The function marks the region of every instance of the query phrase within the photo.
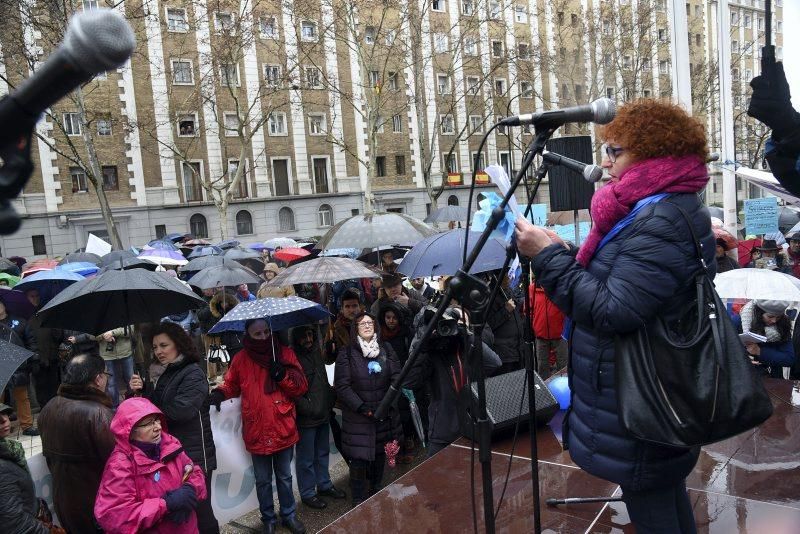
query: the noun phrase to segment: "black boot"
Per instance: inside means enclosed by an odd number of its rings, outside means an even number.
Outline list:
[[[381,455],[376,456],[376,460],[372,462],[368,471],[369,485],[369,495],[370,497],[376,493],[382,488],[381,484],[384,472],[384,468],[386,460],[385,456]]]
[[[352,464],[350,466],[350,482],[352,501],[352,505],[355,507],[366,499],[367,495],[367,467],[362,465],[356,466]]]

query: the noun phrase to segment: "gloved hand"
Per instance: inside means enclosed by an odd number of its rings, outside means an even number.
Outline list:
[[[272,379],[276,382],[280,382],[286,375],[286,370],[284,365],[279,361],[276,360],[269,363],[269,372]]]
[[[770,73],[759,75],[750,82],[753,92],[747,113],[772,129],[776,140],[789,135],[800,126],[800,115],[792,108],[790,90],[784,71],[782,62],[777,62]]]
[[[176,510],[173,512],[171,512],[165,517],[169,520],[177,524],[182,524],[187,522],[190,518],[192,513],[192,509],[186,509],[182,510]]]
[[[223,391],[219,389],[215,389],[210,392],[209,397],[209,404],[215,407],[219,413],[221,404],[225,399],[225,395]]]
[[[374,414],[372,410],[368,408],[368,407],[364,402],[357,410],[357,412],[362,415],[368,418],[372,419],[374,416]]]
[[[195,488],[187,483],[184,483],[174,490],[167,491],[162,497],[165,501],[169,512],[181,511],[185,510],[191,512],[197,506],[197,498]]]

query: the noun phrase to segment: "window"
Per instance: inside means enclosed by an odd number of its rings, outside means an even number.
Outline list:
[[[380,75],[379,71],[375,70],[369,70],[368,73],[368,81],[369,87],[374,88],[380,88]]]
[[[272,87],[276,87],[280,86],[281,80],[281,66],[277,65],[264,65],[264,72],[265,82],[267,86]]]
[[[643,92],[643,97],[646,98],[651,98],[652,94],[652,90],[650,89],[644,89]]]
[[[613,58],[611,54],[606,52],[603,56],[603,66],[608,69],[612,67],[613,65]]]
[[[526,10],[524,5],[517,4],[515,7],[515,22],[520,23],[526,23]]]
[[[441,133],[443,135],[455,135],[455,124],[453,115],[448,114],[446,115],[440,115]]]
[[[503,45],[502,41],[491,41],[492,56],[496,58],[501,58],[503,55]]]
[[[489,6],[489,15],[491,19],[495,19],[499,18],[500,12],[500,4],[499,0],[491,0]]]
[[[181,8],[167,8],[167,23],[168,31],[175,32],[188,32],[188,19],[186,10]]]
[[[458,206],[459,204],[459,200],[457,196],[455,195],[450,195],[447,201],[447,205],[452,206]]]
[[[571,26],[573,27],[577,27],[578,25],[578,15],[574,13],[572,13],[571,16]]]
[[[626,69],[630,69],[632,64],[632,60],[631,56],[627,55],[623,56],[623,68]]]
[[[441,12],[445,11],[445,0],[431,0],[431,8],[433,11],[437,11]]]
[[[659,73],[662,74],[668,74],[669,72],[669,62],[666,60],[663,60],[659,61]]]
[[[286,120],[286,116],[284,112],[272,112],[269,116],[268,122],[269,128],[269,136],[283,136],[287,135]]]
[[[730,14],[731,21],[731,25],[733,26],[738,25],[739,21],[739,13],[736,11],[732,10]]]
[[[178,137],[193,137],[198,135],[198,121],[196,113],[182,115],[178,119]]]
[[[473,2],[472,0],[462,0],[461,5],[461,10],[463,15],[472,15],[474,11],[474,7]]]
[[[483,117],[479,115],[469,115],[470,129],[470,135],[482,133],[483,129]]]
[[[745,14],[744,17],[744,24],[745,28],[751,28],[752,26],[752,19],[751,15],[747,14]]]
[[[477,95],[480,89],[480,82],[479,77],[475,76],[467,76],[466,78],[467,90],[468,94],[473,95]]]
[[[506,80],[504,79],[497,78],[494,80],[495,92],[496,94],[501,96],[505,94],[506,92]]]
[[[102,166],[101,169],[102,174],[103,190],[109,191],[110,190],[119,190],[118,171],[116,166]]]
[[[189,223],[190,223],[190,233],[194,235],[197,238],[208,238],[208,230],[206,218],[201,214],[195,214],[191,216]]]
[[[155,231],[156,239],[161,239],[165,237],[167,232],[166,231],[166,225],[162,224],[158,224],[160,225],[155,225]]]
[[[70,167],[69,170],[71,180],[72,188],[72,193],[83,192],[88,192],[88,187],[87,178],[85,172],[79,167]]]
[[[173,85],[194,85],[193,74],[193,68],[191,60],[177,59],[171,60],[173,80]]]
[[[66,135],[71,136],[77,136],[82,134],[80,117],[78,113],[68,112],[62,114],[63,125]]]
[[[449,174],[454,174],[459,172],[458,167],[456,154],[452,152],[444,155],[444,167]]]
[[[235,219],[236,223],[237,235],[250,235],[254,233],[253,230],[252,217],[248,210],[241,210],[236,213]]]
[[[47,255],[45,236],[43,235],[31,235],[33,251],[33,255]]]
[[[518,43],[518,59],[525,60],[530,59],[530,47],[528,43]]]
[[[449,46],[449,42],[448,35],[444,33],[434,33],[434,48],[436,53],[447,53]]]
[[[317,214],[317,221],[319,227],[328,227],[333,226],[333,210],[331,206],[327,204],[322,204],[319,208]]]
[[[215,12],[214,22],[215,30],[219,33],[223,33],[232,34],[235,32],[234,23],[234,17],[232,13],[228,12]]]
[[[521,98],[529,99],[533,97],[533,86],[531,82],[527,81],[521,81],[520,84],[520,88]]]
[[[393,29],[388,29],[386,32],[385,38],[385,42],[387,46],[389,46],[393,45],[396,35],[396,31]]]
[[[471,160],[476,169],[472,170],[481,170],[485,168],[485,156],[483,152],[479,153],[473,151]]]
[[[314,183],[314,192],[317,194],[324,194],[329,193],[328,176],[328,159],[324,157],[320,158],[312,158],[312,168]]]
[[[306,87],[311,88],[321,88],[322,86],[321,75],[320,68],[313,66],[303,68],[305,83]]]
[[[301,21],[301,39],[304,41],[316,41],[318,37],[317,26],[315,22],[309,21]]]
[[[83,0],[82,5],[83,3],[83,9],[86,10],[95,9],[99,7],[99,3],[98,0]]]
[[[232,112],[224,112],[223,117],[224,135],[228,137],[233,137],[238,136],[238,131],[240,124],[239,118],[236,113]]]
[[[232,198],[247,198],[247,168],[246,164],[242,171],[242,174],[235,188],[231,190]],[[239,160],[233,159],[228,159],[227,180],[226,184],[231,184],[236,176],[239,166]]]
[[[364,38],[365,43],[371,45],[375,43],[376,35],[376,29],[371,26],[365,27]]]
[[[477,47],[476,40],[472,37],[466,37],[464,43],[464,54],[468,56],[477,56]]]
[[[274,184],[274,194],[277,196],[286,196],[291,194],[290,188],[289,171],[289,159],[272,159],[272,172]]]
[[[112,123],[110,117],[104,117],[102,118],[98,118],[96,122],[97,126],[97,132],[98,136],[112,136]]]
[[[277,20],[275,16],[268,16],[260,19],[260,29],[261,37],[264,38],[279,39],[279,29]]]
[[[731,40],[731,52],[734,53],[739,53],[740,51],[739,43],[737,40],[733,40],[732,42]]]
[[[559,11],[558,13],[557,11],[557,22],[559,25],[563,25],[564,21],[564,13],[563,11]]]
[[[222,64],[220,67],[220,79],[221,85],[229,87],[234,87],[240,85],[239,79],[238,64]]]
[[[702,6],[699,5],[695,5],[695,17],[699,17],[698,18],[702,16]]]
[[[392,116],[392,132],[395,133],[402,133],[402,116],[399,114]]]
[[[387,82],[387,86],[389,90],[393,91],[397,91],[399,86],[398,83],[398,77],[397,72],[388,72]]]
[[[757,29],[759,30],[763,30],[764,26],[764,18],[762,17],[758,17],[757,22]]]
[[[510,156],[508,152],[499,152],[499,162],[501,166],[504,170],[506,174],[510,176]]]
[[[451,94],[451,83],[450,76],[446,74],[437,74],[437,89],[439,94]]]
[[[642,70],[646,71],[647,70],[651,70],[652,66],[651,67],[651,62],[649,58],[642,58],[642,63],[641,61],[642,69]]]
[[[700,34],[696,34],[695,37],[695,45],[699,47],[700,46],[702,45],[702,35]]]
[[[659,41],[664,42],[668,41],[667,30],[662,28],[657,30],[658,38]]]
[[[182,162],[182,168],[184,187],[185,202],[195,202],[203,200],[202,187],[202,162]],[[191,232],[196,235],[196,232]]]
[[[282,232],[289,232],[294,230],[294,213],[291,208],[287,208],[283,207],[278,212],[278,230]]]
[[[395,155],[395,165],[396,175],[401,176],[405,175],[406,171],[405,160],[405,155]]]
[[[613,100],[614,99],[615,89],[612,87],[606,87],[606,97]]]
[[[325,135],[327,131],[327,126],[326,115],[323,113],[308,113],[309,135]]]
[[[776,32],[778,33],[782,33],[782,26],[783,22],[779,20],[780,21],[776,21]]]
[[[375,161],[376,171],[376,177],[382,177],[386,176],[386,160],[385,156],[377,156]]]
[[[734,67],[734,68],[731,69],[732,78],[735,80],[739,80],[740,78],[740,73],[739,69]]]

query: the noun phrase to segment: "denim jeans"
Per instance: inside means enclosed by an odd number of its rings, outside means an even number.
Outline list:
[[[329,422],[317,426],[306,428],[299,428],[300,439],[296,446],[295,467],[299,491],[301,498],[306,499],[313,497],[317,491],[329,490],[333,486],[329,474],[329,453],[330,449],[329,440],[330,431]]]
[[[107,393],[111,397],[115,410],[120,402],[117,384],[118,377],[117,370],[121,373],[122,381],[127,385],[132,377],[134,368],[133,356],[129,356],[124,358],[113,360],[105,360],[106,372],[110,374],[108,378]]]
[[[261,519],[264,524],[276,523],[276,517],[274,507],[272,489],[272,474],[274,469],[280,509],[280,515],[282,519],[288,519],[296,514],[296,504],[293,493],[292,486],[291,462],[293,455],[293,446],[270,455],[252,455],[252,459]]]
[[[623,493],[622,499],[625,503],[631,520],[637,531],[650,534],[697,534],[696,525],[684,480],[672,486],[643,491],[635,491],[622,488]]]

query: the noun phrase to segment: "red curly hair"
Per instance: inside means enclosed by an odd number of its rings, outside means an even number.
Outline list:
[[[604,139],[613,141],[623,147],[637,160],[641,160],[669,156],[679,157],[689,155],[696,155],[705,160],[709,155],[703,123],[688,114],[681,106],[665,101],[650,99],[640,99],[623,104],[618,111],[613,121],[600,129],[600,136]]]

